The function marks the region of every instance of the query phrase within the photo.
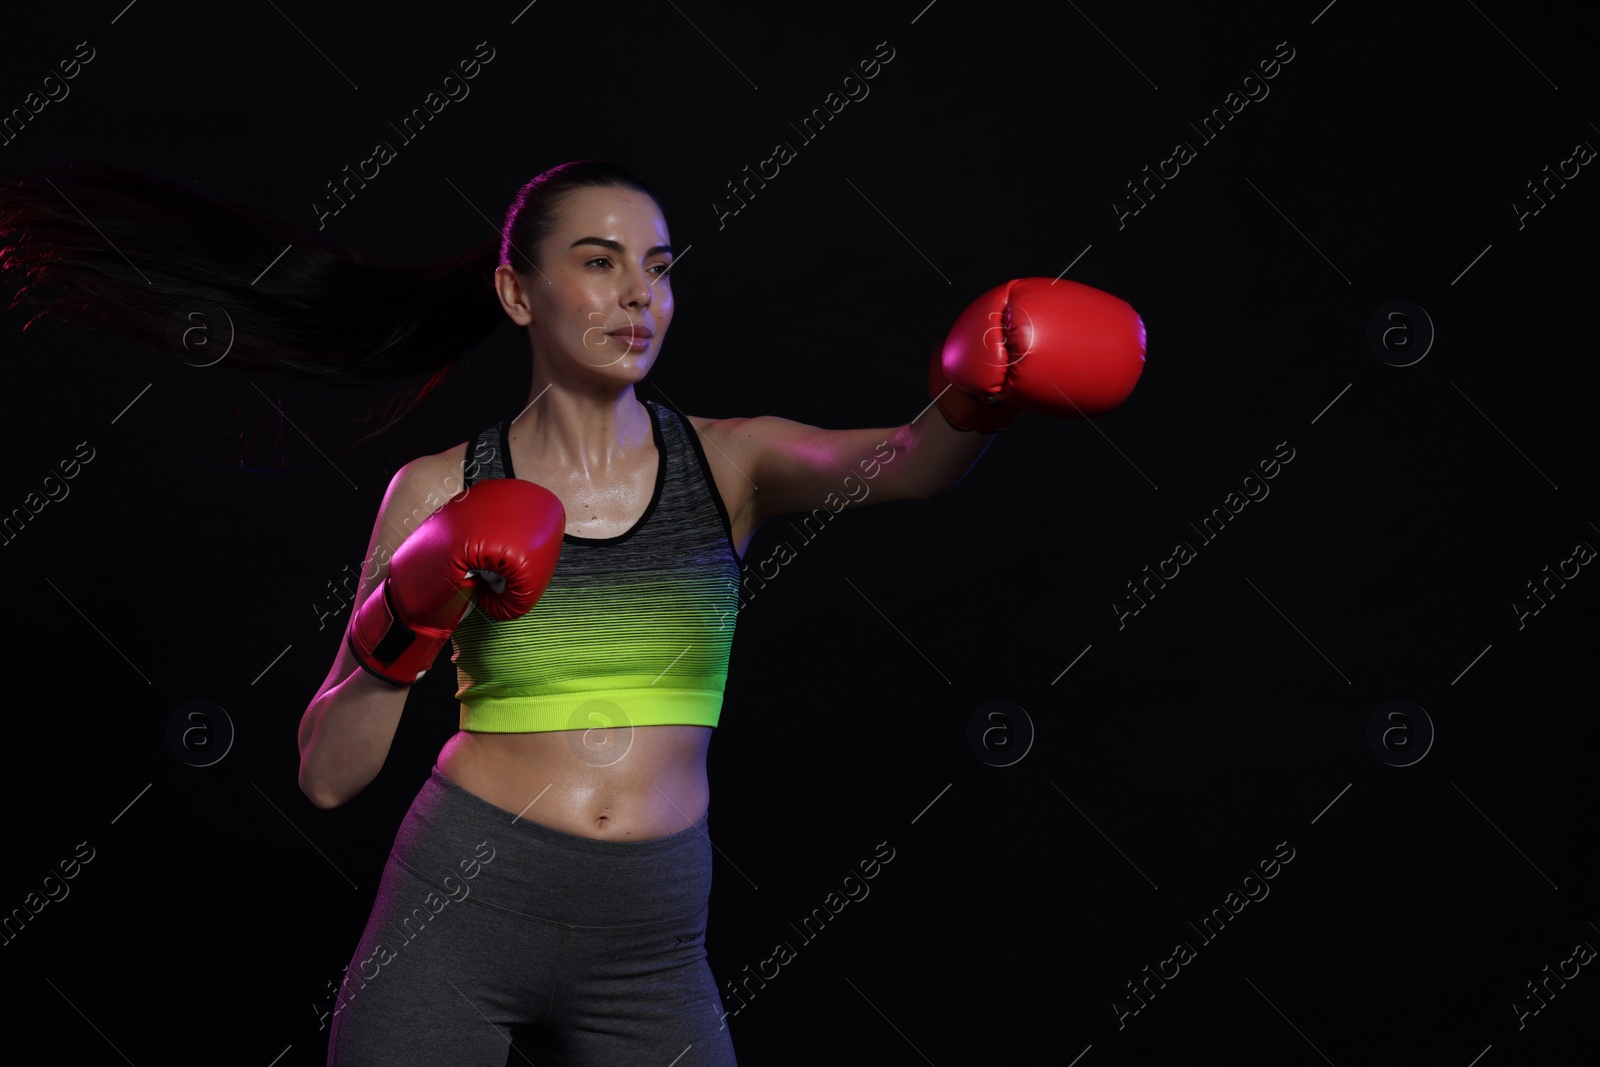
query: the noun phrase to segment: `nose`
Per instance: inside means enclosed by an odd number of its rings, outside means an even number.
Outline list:
[[[631,309],[640,309],[649,307],[652,302],[653,294],[649,276],[642,271],[636,270],[631,272],[622,298],[624,305]]]

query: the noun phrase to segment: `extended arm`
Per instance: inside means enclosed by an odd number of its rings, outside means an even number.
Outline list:
[[[1144,368],[1145,332],[1142,320],[1126,302],[1089,286],[1047,279],[1020,279],[986,292],[963,313],[928,366],[930,405],[903,426],[832,431],[770,416],[715,422],[716,443],[755,487],[750,500],[755,524],[771,516],[826,507],[835,512],[847,502],[883,502],[930,497],[957,485],[998,434],[1024,410],[1071,418],[1091,418],[1117,407],[1130,393]]]

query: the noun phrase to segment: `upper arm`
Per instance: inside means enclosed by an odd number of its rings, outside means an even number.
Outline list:
[[[913,438],[910,429],[904,426],[860,429],[828,430],[774,416],[723,420],[716,425],[749,471],[753,525],[773,516],[822,508],[836,512],[851,503],[884,502],[928,496],[927,486],[904,457]]]
[[[387,576],[393,553],[416,528],[464,487],[464,445],[449,451],[412,460],[400,468],[392,478],[377,514],[346,623]],[[360,668],[343,637],[345,630],[343,626],[335,661],[317,696],[339,684]]]

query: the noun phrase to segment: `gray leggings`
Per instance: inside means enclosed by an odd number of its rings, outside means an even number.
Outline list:
[[[458,786],[435,767],[404,818],[383,873],[373,910],[345,976],[331,1026],[328,1067],[471,1067],[507,1064],[514,1031],[519,1064],[630,1067],[734,1067],[735,1055],[703,941],[713,865],[706,821],[667,837],[632,843],[595,840],[565,833],[508,813]]]

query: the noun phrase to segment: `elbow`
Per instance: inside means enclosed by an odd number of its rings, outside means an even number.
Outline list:
[[[303,760],[298,778],[298,785],[304,795],[319,809],[328,810],[339,807],[350,800],[353,794],[332,789],[329,784],[309,772],[306,764]]]
[[[307,793],[308,796],[316,807],[322,810],[331,810],[341,806],[349,798],[343,798],[329,794],[319,794]]]
[[[302,792],[316,808],[327,810],[337,807],[341,802],[338,798],[324,791],[321,787],[307,781],[302,774],[299,782],[299,786]]]

